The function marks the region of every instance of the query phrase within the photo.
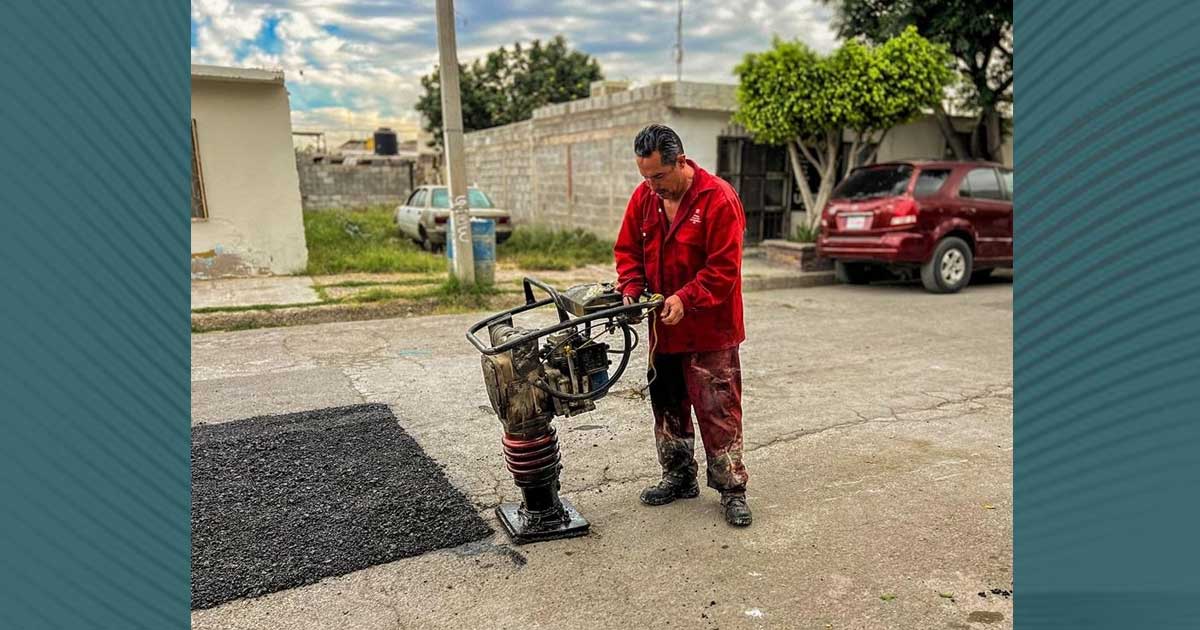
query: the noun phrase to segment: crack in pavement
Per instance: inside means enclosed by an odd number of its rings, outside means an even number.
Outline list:
[[[493,481],[493,487],[490,493],[486,492],[472,494],[470,498],[471,502],[481,511],[490,511],[494,509],[504,502],[504,493],[502,489],[506,482],[512,484],[512,478],[505,479],[496,473],[496,467],[491,467],[488,469]]]
[[[856,480],[839,482],[806,487],[797,491],[798,494],[810,492],[859,485],[867,480],[902,475],[909,475],[934,469],[948,465],[960,465],[971,461],[967,459],[960,460],[945,460],[904,470],[883,472],[864,476]],[[856,490],[852,492],[824,498],[822,502],[827,502],[851,497],[866,492],[871,492],[874,488],[870,487]],[[952,477],[963,473],[955,473]]]
[[[943,410],[950,405],[968,405],[982,399],[1001,397],[995,394],[993,388],[1000,390],[1009,389],[1012,385],[1001,385],[997,386],[989,386],[984,393],[972,396],[965,395],[959,400],[948,400],[926,408],[907,409],[899,412],[888,405],[889,415],[869,418],[854,408],[846,407],[857,416],[859,420],[839,423],[816,429],[806,430],[802,429],[780,435],[768,441],[749,443],[744,451],[751,452],[781,443],[785,443],[833,430],[853,427],[869,423],[910,422],[929,422],[933,419],[904,418],[900,416],[916,414],[923,412]],[[936,419],[939,420],[951,420],[970,415],[987,408],[986,405],[967,410],[960,414]]]
[[[394,628],[403,628],[403,617],[399,609],[394,603],[395,599],[394,594],[390,594],[380,585],[376,585],[368,569],[363,576],[364,583],[366,587],[364,595],[364,599],[377,604],[389,611],[394,617],[395,623]]]
[[[942,410],[951,405],[962,405],[989,398],[1005,398],[1003,391],[1008,390],[1011,396],[1011,384],[985,386],[983,393],[963,396],[960,400],[951,400],[942,398],[943,402],[924,408],[909,409],[899,412],[888,406],[889,415],[869,418],[857,410],[847,407],[860,419],[809,430],[803,429],[782,434],[763,443],[748,442],[744,450],[748,453],[792,442],[828,431],[855,427],[870,423],[915,422],[930,422],[934,419],[905,418],[900,416],[930,411]],[[594,482],[577,485],[564,483],[562,493],[577,493],[594,492],[606,486],[649,481],[662,476],[658,471],[621,477],[610,476],[611,463],[603,468],[600,479]],[[492,470],[492,476],[495,483],[491,492],[476,493],[471,496],[471,502],[484,511],[492,510],[503,502],[502,486],[512,480],[503,479]],[[959,414],[935,419],[940,421],[959,419],[987,408],[987,406],[965,410]]]

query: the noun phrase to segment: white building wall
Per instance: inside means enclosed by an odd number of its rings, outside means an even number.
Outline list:
[[[684,145],[684,151],[687,156],[708,172],[716,175],[718,156],[718,138],[724,129],[729,126],[731,119],[731,112],[684,109],[673,110],[665,123],[678,133]],[[632,138],[628,144],[632,145]],[[631,157],[630,164],[634,164]]]
[[[286,274],[303,272],[307,259],[298,176],[293,149],[288,95],[282,81],[272,82],[192,77],[192,118],[196,121],[198,144],[207,201],[208,219],[192,220],[192,276],[207,277],[263,273]]]
[[[910,123],[896,127],[889,131],[881,143],[876,161],[883,162],[894,160],[917,158],[942,159],[946,143],[934,117],[924,116]]]

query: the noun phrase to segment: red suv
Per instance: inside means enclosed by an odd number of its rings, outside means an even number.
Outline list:
[[[857,168],[836,188],[822,214],[817,254],[834,260],[838,281],[855,284],[868,283],[876,269],[885,269],[905,277],[912,277],[917,270],[927,291],[950,294],[964,288],[970,280],[983,278],[996,268],[1012,268],[1012,201],[1013,181],[1012,170],[995,163],[951,161],[898,161]]]

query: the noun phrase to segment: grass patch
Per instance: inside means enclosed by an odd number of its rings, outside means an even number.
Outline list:
[[[523,227],[515,230],[509,240],[498,247],[498,258],[502,261],[515,262],[519,268],[529,270],[566,270],[591,264],[611,263],[613,259],[613,242],[602,239],[582,229],[566,230],[553,230],[536,227]]]
[[[409,296],[391,289],[376,287],[357,293],[345,299],[346,302],[361,303],[365,303],[385,301],[404,298]]]
[[[372,280],[350,280],[327,284],[313,285],[319,289],[335,288],[349,288],[383,286],[414,286],[428,284],[435,282],[438,277],[444,277],[440,275],[435,275],[430,277],[410,278],[411,279],[378,281]]]
[[[455,278],[451,278],[443,284],[418,292],[415,297],[420,298],[436,298],[438,302],[437,310],[443,313],[472,311],[487,308],[491,305],[490,298],[501,293],[496,287],[481,285],[463,285]]]
[[[387,272],[444,272],[447,267],[445,257],[423,251],[398,233],[393,222],[392,210],[387,207],[372,207],[366,209],[349,211],[345,210],[310,211],[303,214],[308,254],[307,274],[314,275],[354,272],[382,273]]]
[[[426,252],[398,233],[393,222],[392,208],[380,206],[357,210],[326,210],[304,212],[304,223],[308,254],[307,275],[322,275],[354,272],[377,273],[399,272],[444,273],[447,267],[445,255]],[[568,270],[590,264],[611,263],[613,243],[581,229],[557,230],[535,227],[523,227],[515,230],[509,240],[496,248],[499,261],[510,262],[525,270]],[[348,282],[328,286],[354,286]]]
[[[526,270],[539,270],[566,271],[579,266],[572,261],[563,259],[553,254],[534,252],[516,254],[508,259],[516,264],[518,268]]]
[[[502,292],[494,286],[476,285],[463,285],[455,278],[451,278],[441,284],[411,293],[409,297],[416,299],[424,299],[437,298],[440,303],[447,306],[484,307],[488,305],[488,298]]]
[[[342,300],[344,302],[363,303],[378,302],[402,299],[409,300],[422,300],[435,299],[440,303],[450,306],[477,307],[486,307],[488,303],[487,298],[503,292],[493,286],[470,285],[461,285],[457,279],[452,278],[439,284],[402,292],[384,287],[374,287],[355,294]]]

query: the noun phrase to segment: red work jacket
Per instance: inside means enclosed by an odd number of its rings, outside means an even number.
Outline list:
[[[745,220],[743,207],[736,193],[727,182],[710,174],[688,160],[695,173],[691,186],[682,199],[673,222],[669,223],[660,199],[645,182],[638,186],[629,201],[614,249],[619,288],[623,295],[637,297],[644,289],[667,296],[678,295],[685,309],[684,318],[674,326],[667,326],[658,320],[656,353],[702,352],[726,349],[740,344],[745,338],[743,315],[741,267]]]

